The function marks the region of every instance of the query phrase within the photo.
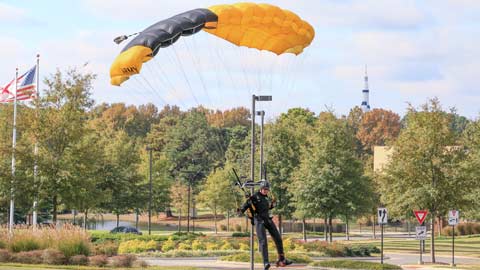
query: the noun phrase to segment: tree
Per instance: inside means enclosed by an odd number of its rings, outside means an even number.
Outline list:
[[[297,210],[302,212],[306,216],[314,216],[321,212],[329,220],[330,227],[334,217],[341,214],[351,214],[364,209],[354,207],[365,205],[363,201],[369,197],[368,183],[364,177],[362,164],[356,155],[355,146],[355,136],[344,120],[338,119],[331,113],[322,115],[309,139],[311,145],[316,145],[308,149],[304,155],[299,170],[295,173],[294,200]],[[330,229],[330,241],[332,241],[332,234]]]
[[[282,228],[282,217],[291,217],[295,209],[294,204],[292,204],[292,196],[291,187],[293,183],[292,175],[299,166],[303,150],[307,144],[307,137],[311,132],[315,121],[315,117],[313,113],[306,109],[298,108],[294,108],[281,115],[275,124],[268,125],[266,140],[268,146],[266,147],[268,160],[266,164],[268,174],[267,177],[271,182],[272,195],[277,199],[277,205],[273,212],[279,215],[279,227]]]
[[[182,118],[170,129],[166,132],[163,151],[170,165],[169,170],[173,178],[186,183],[189,187],[187,196],[190,200],[196,192],[196,189],[205,176],[209,174],[211,170],[223,166],[225,149],[218,130],[209,126],[204,114],[194,109],[190,111]],[[188,222],[191,215],[188,215]]]
[[[69,151],[66,157],[70,161],[65,163],[73,167],[67,168],[71,173],[71,177],[67,184],[70,187],[65,190],[65,197],[70,198],[64,202],[68,208],[78,210],[84,213],[84,229],[87,229],[88,214],[90,210],[98,208],[102,203],[109,199],[108,193],[103,185],[104,167],[104,149],[101,147],[91,147],[100,140],[99,135],[91,131],[87,135],[83,137],[82,141],[74,145],[74,151]]]
[[[452,119],[450,114],[445,113],[442,109],[439,101],[435,98],[422,106],[420,112],[409,106],[406,127],[401,132],[398,139],[393,145],[394,149],[390,162],[381,178],[382,199],[387,205],[393,215],[404,216],[408,213],[412,213],[412,209],[428,209],[431,214],[432,228],[432,236],[435,230],[434,222],[436,218],[440,219],[448,210],[454,207],[462,207],[466,205],[465,195],[472,189],[472,182],[464,177],[459,170],[461,162],[465,156],[465,151],[457,145],[458,139],[451,125]],[[435,262],[435,254],[434,237],[432,237],[431,244],[432,262]]]
[[[58,70],[50,77],[45,79],[44,82],[47,87],[44,95],[39,102],[40,109],[37,133],[39,144],[39,170],[40,190],[43,197],[52,203],[53,222],[56,222],[58,206],[63,200],[68,199],[64,194],[69,194],[68,189],[71,188],[68,183],[77,172],[70,170],[76,168],[68,163],[72,161],[68,157],[74,154],[75,145],[81,142],[88,132],[86,132],[86,124],[87,120],[85,116],[86,111],[93,106],[93,100],[90,98],[92,86],[92,82],[96,76],[92,74],[81,74],[75,69],[69,69],[65,74]]]
[[[207,178],[205,183],[202,187],[198,197],[199,202],[210,209],[211,209],[214,215],[214,219],[215,233],[217,233],[217,216],[218,212],[226,212],[230,210],[235,208],[235,203],[238,199],[237,192],[230,192],[234,185],[233,184],[234,180],[230,172],[229,168],[221,168],[211,173]]]
[[[478,119],[469,123],[466,128],[462,135],[461,139],[463,144],[467,150],[467,156],[461,164],[461,169],[462,169],[466,179],[469,179],[474,182],[479,183],[480,181],[480,120]],[[480,219],[480,189],[477,185],[476,187],[471,189],[466,196],[466,197],[471,203],[463,206],[460,210],[464,210],[465,216],[467,218],[473,219],[477,220]]]
[[[106,154],[105,171],[106,175],[103,184],[103,188],[110,193],[110,199],[104,203],[103,208],[117,215],[117,227],[119,224],[119,215],[128,213],[131,209],[137,209],[145,205],[148,193],[146,185],[142,181],[142,177],[139,173],[140,156],[135,140],[130,137],[123,131],[112,131],[112,134],[105,134],[105,156]]]
[[[399,133],[400,129],[400,119],[399,115],[391,111],[382,109],[374,109],[370,111],[363,114],[361,123],[358,129],[357,138],[359,139],[363,146],[364,151],[370,155],[374,154],[373,153],[373,147],[377,145],[380,146],[384,146],[387,142],[392,141],[396,139]]]

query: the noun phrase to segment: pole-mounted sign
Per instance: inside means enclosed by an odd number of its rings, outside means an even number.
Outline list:
[[[427,236],[426,226],[417,226],[416,229],[416,235],[415,239],[418,240],[426,240]]]
[[[388,210],[385,208],[378,208],[377,214],[378,216],[378,224],[380,225],[387,224],[388,218]]]
[[[450,210],[449,213],[448,221],[449,225],[454,226],[458,224],[459,220],[459,211],[455,210]]]
[[[459,222],[459,211],[455,210],[450,210],[448,216],[448,222],[452,227],[452,259],[451,266],[455,266],[455,243],[454,245],[455,237],[455,227]]]
[[[425,220],[428,213],[428,211],[426,210],[414,210],[414,213],[420,225],[422,225]]]
[[[381,227],[381,264],[383,264],[383,241],[384,237],[383,234],[384,230],[383,226],[388,223],[388,210],[385,208],[378,208],[377,213],[378,219],[378,223]]]

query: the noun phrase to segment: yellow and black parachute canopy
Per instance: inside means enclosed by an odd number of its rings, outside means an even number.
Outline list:
[[[228,41],[236,45],[270,51],[278,55],[286,53],[300,54],[312,41],[314,37],[314,30],[312,26],[290,11],[268,4],[239,3],[228,5],[218,5],[205,9],[196,9],[182,13],[165,20],[159,21],[141,32],[125,46],[113,63],[110,70],[111,84],[119,86],[132,75],[140,73],[143,63],[148,61],[155,56],[160,48],[167,47],[173,44],[182,36],[192,35],[202,30]]]

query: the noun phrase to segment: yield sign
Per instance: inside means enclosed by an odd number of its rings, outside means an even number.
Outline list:
[[[426,210],[414,210],[414,213],[420,225],[423,223],[428,213],[428,211]]]

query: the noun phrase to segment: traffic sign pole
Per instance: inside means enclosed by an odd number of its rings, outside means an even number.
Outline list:
[[[423,264],[422,255],[422,240],[420,240],[419,243],[419,252],[420,256],[419,263],[421,265]]]
[[[452,262],[451,266],[455,266],[454,248],[455,234],[455,225],[453,225],[452,228],[452,233],[453,231],[452,236]]]
[[[383,235],[384,230],[384,226],[385,225],[381,224],[381,264],[383,264],[384,258],[383,248],[384,244],[384,233]]]

